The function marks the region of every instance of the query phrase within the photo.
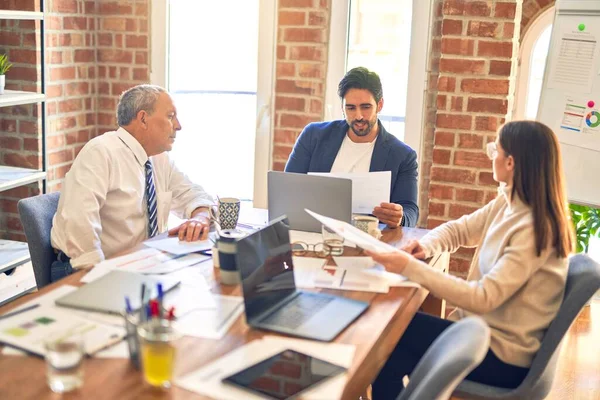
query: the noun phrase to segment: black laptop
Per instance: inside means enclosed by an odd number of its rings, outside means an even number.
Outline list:
[[[290,244],[288,219],[284,216],[272,222],[260,230],[237,241],[237,250],[236,259],[241,275],[246,318],[250,326],[316,340],[331,341],[368,307],[368,303],[322,293],[300,291],[296,289],[294,277],[291,245]]]

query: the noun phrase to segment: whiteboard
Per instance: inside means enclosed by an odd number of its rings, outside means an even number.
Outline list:
[[[600,207],[600,0],[558,0],[556,6],[556,10],[537,119],[550,127],[557,134],[561,147],[567,184],[567,193],[570,202]]]

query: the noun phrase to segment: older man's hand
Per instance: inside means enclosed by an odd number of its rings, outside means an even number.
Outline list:
[[[191,219],[168,231],[170,237],[178,234],[179,240],[190,242],[200,240],[207,240],[210,228],[210,218],[204,215],[196,215]]]

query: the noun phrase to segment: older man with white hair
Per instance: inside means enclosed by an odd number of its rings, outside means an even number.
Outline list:
[[[171,230],[169,234],[177,234],[181,240],[193,241],[207,238],[210,225],[209,208],[214,200],[198,185],[193,183],[175,165],[168,155],[181,128],[175,106],[169,94],[162,87],[151,85],[138,85],[121,94],[117,110],[118,129],[104,134],[89,141],[80,152],[64,180],[57,212],[53,220],[51,242],[58,255],[58,260],[51,266],[51,280],[55,281],[71,273],[77,268],[93,265],[166,230],[169,213],[173,211],[179,217],[188,219],[185,223]]]

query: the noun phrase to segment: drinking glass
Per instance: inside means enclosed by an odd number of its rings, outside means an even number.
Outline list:
[[[63,332],[63,337],[50,337],[44,344],[46,352],[45,356],[47,367],[47,381],[50,388],[53,392],[60,393],[67,392],[81,387],[83,383],[83,374],[84,342],[81,334],[74,333],[65,336]]]

